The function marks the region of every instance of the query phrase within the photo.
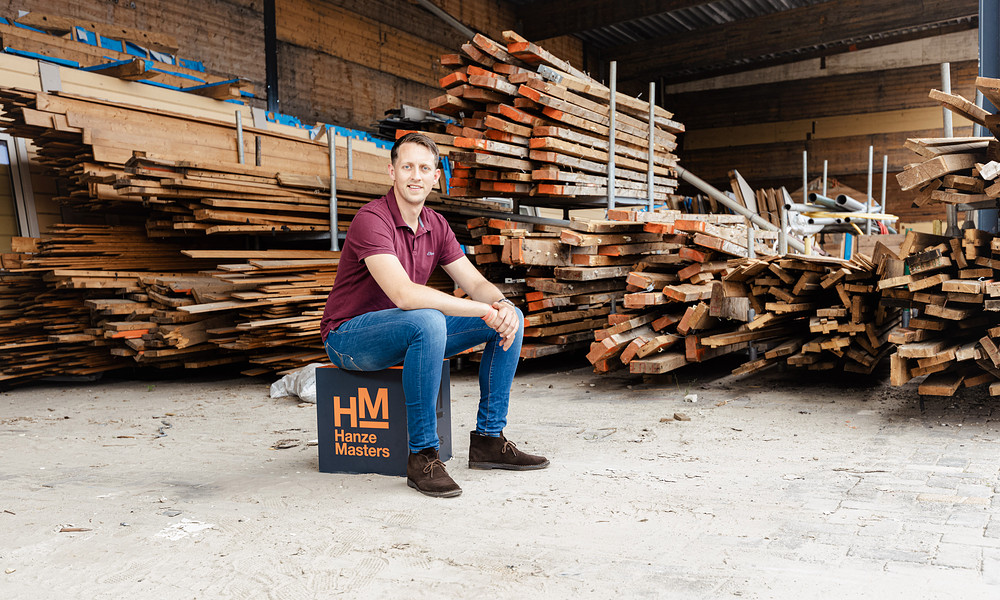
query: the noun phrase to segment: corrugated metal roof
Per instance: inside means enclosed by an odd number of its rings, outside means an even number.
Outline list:
[[[718,0],[708,3],[614,24],[604,27],[577,33],[576,35],[597,50],[627,44],[665,37],[675,34],[692,31],[824,2],[829,0]]]

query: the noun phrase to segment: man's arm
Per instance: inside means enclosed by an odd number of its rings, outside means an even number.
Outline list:
[[[454,316],[483,317],[492,313],[489,303],[485,302],[456,297],[427,286],[412,282],[396,256],[389,254],[375,254],[364,259],[365,265],[387,297],[400,309],[409,310],[424,308],[436,309],[447,315]],[[500,297],[499,290],[495,296]]]

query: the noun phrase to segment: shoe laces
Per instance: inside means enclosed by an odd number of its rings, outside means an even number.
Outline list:
[[[434,476],[433,472],[435,468],[440,467],[444,472],[445,468],[444,464],[439,458],[434,458],[423,468],[423,472],[427,474],[432,477]]]
[[[512,455],[517,456],[516,445],[510,441],[505,439],[503,447],[501,453],[506,453],[509,449],[512,453]]]

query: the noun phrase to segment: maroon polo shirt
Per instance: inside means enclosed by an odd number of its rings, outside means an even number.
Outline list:
[[[441,215],[426,207],[422,208],[416,233],[404,222],[396,202],[393,188],[386,195],[370,202],[360,209],[350,224],[342,252],[334,285],[328,297],[321,324],[321,339],[325,340],[328,333],[347,320],[361,314],[396,307],[379,286],[363,262],[367,257],[378,254],[391,254],[397,257],[413,283],[425,285],[436,266],[449,264],[462,257],[463,253],[448,223]]]

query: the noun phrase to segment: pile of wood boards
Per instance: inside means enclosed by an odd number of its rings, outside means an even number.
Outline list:
[[[184,257],[177,245],[149,240],[142,228],[72,225],[56,225],[50,232],[50,237],[43,240],[20,238],[14,243],[15,253],[3,257],[4,270],[0,275],[0,294],[3,318],[0,327],[0,383],[16,383],[45,376],[89,375],[129,365],[115,358],[116,339],[136,334],[122,332],[133,329],[134,324],[120,325],[121,321],[150,321],[158,310],[141,281],[153,272],[169,275],[208,267],[209,263]]]
[[[722,298],[721,277],[731,269],[728,261],[747,256],[748,234],[744,218],[736,215],[685,215],[677,211],[643,212],[632,210],[611,210],[610,217],[641,228],[644,234],[658,239],[627,271],[623,310],[609,316],[604,327],[595,332],[595,338],[587,357],[599,373],[627,365],[631,373],[649,375],[670,372],[691,362],[700,362],[746,347],[734,345],[710,348],[700,343],[701,337],[733,329],[736,323],[747,320],[747,302]],[[754,239],[754,252],[770,252],[772,248]],[[710,303],[713,296],[719,297],[714,306]]]
[[[905,145],[919,155],[921,162],[910,165],[896,176],[902,190],[917,192],[913,203],[917,206],[934,205],[956,205],[961,210],[995,207],[1000,194],[1000,161],[1000,143],[996,140],[1000,129],[1000,116],[991,114],[961,96],[932,90],[929,95],[945,108],[986,128],[990,133],[990,137],[908,139]],[[977,77],[976,86],[990,102],[1000,102],[1000,79]]]
[[[990,395],[1000,395],[1000,356],[996,341],[1000,336],[1000,286],[992,280],[1000,266],[1000,239],[980,230],[966,229],[960,239],[910,232],[899,251],[902,259],[891,274],[878,282],[885,296],[896,303],[913,311],[907,327],[896,328],[888,339],[899,346],[891,358],[890,382],[894,385],[902,385],[914,378],[927,375],[918,387],[921,394],[951,396],[962,386],[969,387],[991,382]]]
[[[150,235],[290,233],[329,231],[329,152],[327,143],[262,129],[244,128],[245,156],[254,157],[261,166],[240,165],[236,129],[227,123],[100,101],[92,98],[5,89],[0,90],[4,129],[13,135],[33,140],[38,149],[38,161],[66,184],[66,192],[56,200],[81,211],[117,211],[146,216]],[[385,193],[388,152],[359,142],[351,151],[352,174],[338,179],[338,216],[346,223],[361,204]],[[337,149],[338,164],[348,164],[347,143]]]
[[[700,343],[711,348],[729,344],[768,341],[756,349],[764,355],[734,370],[735,375],[751,373],[777,363],[806,367],[811,370],[841,369],[850,372],[869,374],[893,348],[888,340],[890,330],[899,323],[900,310],[882,304],[878,286],[880,267],[859,253],[849,261],[828,258],[793,255],[744,260],[724,277],[723,295],[747,299],[755,317],[735,332],[702,339]],[[878,255],[879,264],[883,265],[882,255]]]
[[[611,90],[538,46],[509,31],[504,33],[505,46],[478,34],[461,48],[461,53],[442,56],[442,65],[455,69],[440,80],[447,93],[430,100],[431,109],[458,118],[459,124],[449,126],[446,134],[433,134],[434,139],[449,151],[454,167],[450,183],[452,196],[516,196],[522,202],[540,206],[565,206],[567,201],[584,200],[607,195],[612,125],[614,129],[615,196],[647,199],[650,145],[653,153],[653,198],[661,202],[676,188],[675,157],[676,135],[684,130],[666,109],[655,107],[651,116],[649,104],[618,92],[615,96],[615,112],[611,111]]]

